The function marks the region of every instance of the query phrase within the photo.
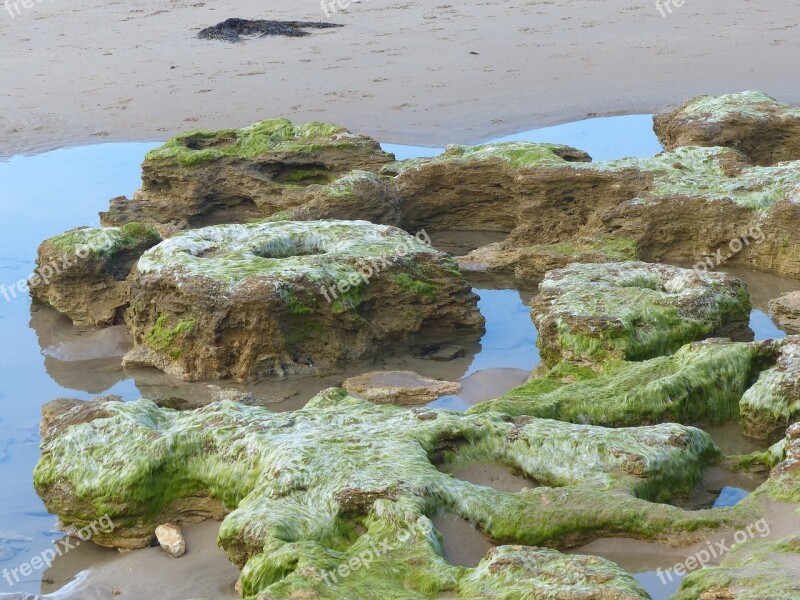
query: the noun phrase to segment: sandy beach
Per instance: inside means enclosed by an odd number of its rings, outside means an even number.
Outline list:
[[[316,1],[228,2],[100,2],[96,0],[26,0],[24,4],[0,6],[0,156],[101,141],[160,140],[184,129],[239,126],[278,114],[297,121],[326,120],[388,142],[435,146],[452,142],[476,142],[495,136],[596,115],[654,112],[696,94],[760,89],[786,102],[800,102],[800,85],[793,73],[800,44],[800,4],[785,0],[759,5],[747,0],[694,0],[660,11],[651,0],[496,1],[449,4],[371,0],[333,11],[329,18]],[[305,38],[271,37],[235,43],[197,39],[197,31],[231,17],[294,20],[323,20],[343,24],[344,28],[315,31]]]

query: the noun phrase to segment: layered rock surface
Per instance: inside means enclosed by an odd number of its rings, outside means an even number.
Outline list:
[[[29,289],[33,297],[51,306],[69,318],[77,325],[107,326],[122,320],[122,312],[128,302],[129,275],[136,262],[145,251],[159,242],[160,238],[154,229],[137,223],[131,223],[122,227],[102,228],[83,228],[70,231],[45,241],[39,246],[35,276],[30,280]]]
[[[285,598],[312,592],[323,597],[356,598],[368,593],[389,597],[420,598],[439,591],[458,591],[477,598],[508,583],[503,568],[532,580],[548,565],[570,564],[598,574],[593,582],[568,569],[551,582],[559,590],[610,582],[627,589],[625,599],[642,591],[620,572],[599,559],[567,558],[545,551],[500,547],[474,570],[447,565],[428,517],[443,509],[478,526],[495,541],[529,545],[563,545],[605,535],[684,538],[689,531],[747,519],[747,511],[686,511],[642,499],[664,499],[692,488],[704,464],[718,456],[710,437],[698,429],[674,424],[616,430],[537,419],[511,421],[499,414],[471,415],[370,404],[333,389],[322,393],[301,410],[280,414],[227,401],[184,413],[160,408],[148,401],[106,403],[93,421],[82,418],[80,405],[62,415],[71,425],[59,426],[59,416],[48,428],[34,482],[49,511],[58,514],[63,524],[81,526],[107,513],[115,528],[98,534],[94,542],[128,548],[147,546],[158,522],[187,522],[207,515],[212,507],[227,513],[218,539],[232,561],[243,567],[241,582],[244,597]],[[542,483],[542,487],[518,493],[501,492],[460,480],[436,469],[432,458],[441,452],[466,453],[473,460],[507,465]],[[376,555],[368,568],[352,567],[354,559],[385,542],[390,550]],[[341,565],[351,565],[348,577],[341,575]],[[529,563],[539,552],[538,568]]]
[[[318,122],[294,124],[285,119],[270,119],[239,130],[191,131],[178,135],[147,155],[142,167],[142,186],[130,200],[123,197],[112,200],[109,211],[100,214],[103,225],[119,225],[134,220],[155,224],[165,235],[181,229],[221,223],[241,223],[297,208],[309,200],[308,194],[355,170],[376,171],[394,157],[382,151],[378,142],[368,137],[355,135],[338,126]],[[337,218],[359,218],[358,214],[342,214],[334,198],[328,212]],[[341,191],[341,184],[335,184],[332,191]],[[320,210],[312,201],[312,210]]]
[[[800,290],[794,292],[790,292],[772,300],[769,303],[769,308],[770,314],[782,328],[791,333],[800,333]]]
[[[427,335],[452,335],[455,330],[480,331],[484,321],[477,308],[477,298],[450,257],[398,229],[359,221],[276,222],[245,225],[221,225],[179,233],[141,256],[131,287],[131,304],[125,319],[136,346],[125,360],[128,365],[153,366],[191,380],[227,378],[243,380],[311,374],[364,355],[373,354],[388,343],[401,343],[424,328]]]
[[[681,146],[726,146],[740,151],[758,164],[770,165],[780,161],[800,160],[800,108],[779,102],[766,94],[756,91],[745,92],[716,96],[699,96],[689,100],[673,111],[654,116],[654,130],[668,151]]]

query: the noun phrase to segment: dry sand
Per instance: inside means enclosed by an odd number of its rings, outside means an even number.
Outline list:
[[[785,101],[800,103],[800,82],[795,75],[800,39],[800,4],[795,0],[690,0],[663,18],[652,0],[486,0],[451,4],[416,1],[365,0],[326,18],[317,0],[164,1],[24,0],[33,5],[13,18],[0,3],[0,156],[94,141],[163,139],[184,128],[238,126],[279,114],[295,120],[328,120],[388,142],[438,146],[447,142],[474,142],[494,136],[599,114],[652,112],[696,94],[761,89]],[[347,27],[316,32],[309,37],[256,39],[237,44],[196,39],[197,31],[230,17],[334,21]]]

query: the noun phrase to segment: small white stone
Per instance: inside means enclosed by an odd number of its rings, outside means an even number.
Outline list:
[[[185,540],[179,527],[170,523],[160,525],[156,528],[155,533],[157,539],[162,549],[175,558],[179,558],[185,553],[186,549]]]

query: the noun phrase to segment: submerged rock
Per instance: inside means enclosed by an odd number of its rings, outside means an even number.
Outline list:
[[[461,386],[458,382],[442,381],[425,377],[410,371],[374,371],[346,379],[342,385],[345,390],[372,402],[394,404],[423,404],[449,394],[456,394],[461,390]]]
[[[457,330],[480,331],[484,321],[477,308],[477,298],[450,257],[396,228],[359,221],[316,221],[221,225],[180,233],[143,254],[131,283],[131,304],[125,319],[136,346],[125,358],[126,365],[153,366],[189,380],[231,378],[239,381],[312,374],[364,355],[376,354],[389,344],[402,344],[418,331],[447,338]]]
[[[394,157],[382,151],[378,142],[368,137],[355,135],[338,126],[316,122],[296,125],[285,119],[270,119],[245,128],[214,131],[192,131],[180,134],[162,146],[148,153],[142,167],[142,186],[130,200],[123,197],[112,199],[109,211],[101,214],[101,223],[116,226],[136,219],[153,224],[166,234],[182,229],[222,223],[242,223],[296,208],[308,200],[307,191],[332,183],[331,210],[335,212],[345,186],[336,180],[356,169],[375,171]],[[346,215],[336,214],[338,218],[360,218],[359,213]]]
[[[793,336],[777,343],[780,352],[775,366],[761,373],[757,381],[741,398],[740,409],[744,433],[751,437],[773,441],[781,438],[787,427],[800,419],[800,336]]]
[[[780,161],[800,160],[800,108],[779,102],[766,94],[756,91],[746,91],[719,96],[699,96],[689,100],[673,111],[654,116],[654,129],[656,134],[668,151],[681,146],[727,146],[740,151],[758,164],[770,165]]]
[[[148,545],[156,525],[167,520],[193,518],[213,503],[228,513],[218,539],[232,561],[242,567],[241,586],[244,597],[287,598],[310,592],[340,598],[361,597],[367,588],[377,597],[418,597],[461,588],[477,597],[489,587],[508,585],[500,571],[505,555],[510,574],[518,560],[536,555],[536,550],[499,548],[475,571],[446,564],[428,516],[443,510],[479,526],[494,542],[531,545],[573,544],[607,535],[680,540],[689,532],[752,518],[744,509],[689,512],[654,502],[691,489],[699,479],[701,468],[718,455],[709,435],[700,430],[675,424],[633,429],[610,429],[531,418],[514,422],[499,414],[473,415],[372,404],[332,388],[313,398],[305,408],[287,414],[225,401],[187,412],[159,408],[149,400],[105,405],[111,416],[73,425],[44,441],[33,481],[47,508],[68,525],[82,526],[107,513],[115,528],[99,532],[94,541],[103,545],[132,547]],[[455,478],[436,469],[432,457],[444,447],[467,453],[472,461],[508,465],[543,485],[520,493],[502,492]],[[598,570],[597,588],[612,580],[626,588],[629,581],[603,563],[563,558],[564,565]],[[552,584],[567,591],[592,583],[578,573],[566,569]],[[537,583],[519,581],[513,585],[535,590]],[[544,565],[558,556],[543,550]],[[535,578],[533,565],[527,565],[525,578]]]
[[[744,282],[724,273],[705,273],[666,265],[629,262],[597,264],[575,264],[549,273],[539,287],[539,293],[531,302],[533,320],[539,333],[537,343],[544,363],[549,366],[565,361],[599,368],[605,362],[611,359],[640,360],[672,353],[688,342],[710,336],[725,326],[737,323],[747,323],[751,308],[749,296]]]
[[[769,308],[770,314],[776,321],[780,327],[790,333],[800,333],[800,291],[793,291],[785,294],[769,302]]]
[[[33,297],[49,305],[72,320],[77,325],[103,326],[121,322],[123,310],[128,302],[129,275],[133,266],[142,254],[161,240],[155,229],[136,223],[131,223],[122,227],[76,229],[47,240],[39,246],[35,276],[29,281],[30,292]]]
[[[686,345],[671,356],[654,358],[646,361],[611,364],[599,375],[588,369],[561,363],[544,376],[537,377],[496,399],[473,406],[468,412],[475,414],[497,411],[516,416],[523,415],[580,423],[618,427],[670,422],[717,423],[738,420],[740,400],[767,357],[761,345],[715,340]]]

